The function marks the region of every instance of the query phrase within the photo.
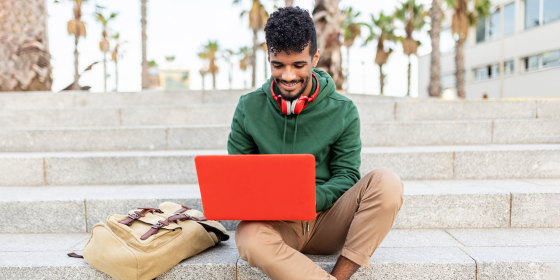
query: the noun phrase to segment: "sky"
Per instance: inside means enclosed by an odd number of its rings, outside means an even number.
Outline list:
[[[217,40],[221,49],[239,50],[240,46],[252,46],[252,32],[248,27],[248,16],[240,17],[241,12],[250,8],[252,0],[242,0],[240,4],[234,5],[232,0],[210,0],[198,1],[176,0],[148,0],[147,37],[147,52],[148,60],[155,60],[162,69],[186,69],[190,71],[190,88],[194,90],[203,88],[199,71],[205,64],[197,55],[209,40]],[[121,41],[121,56],[119,62],[119,80],[118,91],[131,92],[141,90],[141,45],[140,0],[119,0],[115,1],[101,0],[89,0],[83,4],[82,20],[86,23],[87,37],[79,39],[79,53],[80,71],[95,61],[102,61],[103,55],[99,48],[101,37],[101,24],[95,20],[95,5],[105,6],[103,13],[117,12],[118,16],[109,23],[109,34],[120,33]],[[58,3],[48,1],[48,11],[49,45],[52,58],[53,74],[53,91],[58,91],[72,83],[73,78],[74,44],[73,36],[68,35],[66,29],[67,21],[73,17],[73,1],[63,0]],[[375,49],[375,42],[362,47],[367,31],[364,27],[361,36],[350,49],[348,91],[354,93],[379,94],[379,67],[374,63]],[[384,94],[394,96],[402,96],[406,95],[408,58],[402,54],[402,46],[396,46],[383,70],[387,75]],[[250,87],[250,68],[245,73],[238,68],[238,58],[234,58],[233,72],[224,60],[218,60],[217,89],[230,89],[228,78],[230,70],[233,78],[232,88],[243,89]],[[340,0],[340,8],[351,6],[361,12],[359,21],[370,22],[370,14],[376,15],[381,11],[392,14],[399,1],[380,1]],[[103,66],[100,62],[93,69],[82,76],[79,84],[92,86],[91,92],[100,92],[104,91],[103,78]],[[431,52],[427,25],[424,31],[413,35],[423,43],[419,49],[419,56]],[[265,81],[265,64],[266,58],[262,52],[257,53],[257,87]],[[115,90],[115,66],[110,60],[107,65],[108,74],[107,87],[108,91]],[[417,59],[412,57],[411,95],[417,96]],[[273,12],[275,5],[283,7],[284,1],[262,0],[263,4],[269,13]],[[295,0],[294,4],[312,12],[314,0]],[[211,78],[208,74],[205,81],[206,90],[211,88]],[[347,66],[346,50],[342,47],[343,65]],[[176,56],[175,60],[170,63],[164,59],[168,56]],[[264,33],[260,32],[259,41],[264,41]],[[419,1],[428,7],[429,0]]]

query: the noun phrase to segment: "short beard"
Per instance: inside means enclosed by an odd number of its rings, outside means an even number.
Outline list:
[[[303,84],[303,86],[299,93],[294,96],[288,96],[283,93],[285,92],[280,91],[282,98],[283,99],[287,101],[291,101],[296,100],[304,93],[309,82],[309,77],[308,77],[302,82]],[[280,84],[281,80],[280,82],[279,78],[276,82],[279,84]]]

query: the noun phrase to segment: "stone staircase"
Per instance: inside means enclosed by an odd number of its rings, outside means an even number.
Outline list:
[[[371,267],[362,269],[351,279],[560,279],[560,99],[527,99],[451,101],[406,99],[349,94],[359,108],[362,125],[362,173],[380,167],[391,167],[405,182],[405,202],[392,230],[371,259]],[[156,206],[161,202],[170,200],[202,209],[193,158],[200,154],[225,154],[230,121],[241,91],[191,92],[94,93],[0,93],[0,245],[0,279],[111,279],[106,275],[93,269],[82,260],[69,258],[65,254],[71,251],[80,252],[88,238],[91,227],[111,213],[122,213],[139,206]],[[184,262],[157,279],[265,279],[264,274],[239,258],[232,239]],[[337,256],[309,256],[328,271],[334,264]],[[229,221],[224,224],[233,232],[236,222]]]

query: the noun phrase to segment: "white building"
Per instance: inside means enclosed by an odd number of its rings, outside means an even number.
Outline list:
[[[560,0],[493,0],[491,14],[483,19],[479,19],[477,27],[472,27],[465,45],[465,89],[467,98],[481,98],[485,93],[489,98],[510,97],[560,97]],[[449,29],[451,17],[451,12],[445,17],[448,22],[444,22],[440,40],[441,58],[441,80],[444,93],[455,95],[455,61],[454,42]],[[428,97],[430,54],[419,57],[419,97]]]

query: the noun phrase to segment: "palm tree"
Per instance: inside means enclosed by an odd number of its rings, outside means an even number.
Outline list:
[[[269,67],[268,58],[268,48],[266,42],[264,42],[259,45],[260,47],[263,52],[264,58],[263,62],[264,62],[265,80],[267,80],[269,75],[268,72]]]
[[[72,85],[72,89],[76,90],[80,88],[78,81],[80,77],[79,72],[79,54],[78,49],[79,37],[81,36],[85,38],[87,34],[86,35],[86,30],[85,23],[81,19],[82,10],[81,9],[83,0],[74,0],[75,5],[73,9],[74,18],[68,21],[67,26],[67,30],[68,34],[74,36],[74,81]]]
[[[47,9],[45,0],[29,0],[25,1],[17,0],[2,0],[0,4],[0,91],[10,91],[51,90],[52,81],[51,74],[50,56],[48,47],[47,24]]]
[[[324,69],[330,74],[334,81],[337,89],[341,89],[344,83],[344,76],[342,72],[341,50],[340,49],[342,44],[339,38],[341,34],[341,26],[343,18],[338,6],[340,2],[337,0],[317,0],[312,14],[317,34],[317,43],[318,47],[321,51],[321,58],[318,63],[317,67]]]
[[[440,41],[440,36],[442,16],[442,0],[432,0],[430,11],[431,28],[430,31],[431,45],[432,49],[430,57],[430,79],[428,89],[429,95],[433,97],[440,97],[442,92],[441,79],[440,49],[439,45]]]
[[[422,4],[417,4],[415,0],[408,0],[402,3],[400,7],[395,12],[395,17],[405,25],[405,29],[406,37],[401,40],[404,54],[408,56],[408,67],[407,72],[408,76],[407,83],[407,96],[410,96],[411,65],[411,55],[417,55],[417,49],[420,44],[420,41],[416,40],[412,37],[413,31],[422,29],[427,21],[425,20],[427,13]]]
[[[474,0],[474,9],[469,10],[469,5],[470,0],[446,0],[449,6],[453,7],[454,13],[452,19],[451,31],[457,38],[455,51],[456,53],[455,59],[456,67],[456,77],[457,85],[456,83],[457,93],[459,98],[465,98],[464,64],[464,42],[466,41],[470,27],[476,24],[479,18],[488,15],[491,5],[490,0]]]
[[[203,46],[203,50],[197,55],[202,59],[208,60],[208,66],[206,71],[212,75],[212,81],[213,89],[216,89],[216,74],[219,70],[218,66],[216,65],[216,61],[217,55],[219,51],[219,45],[217,41],[208,41],[208,43],[207,44]]]
[[[242,47],[241,47],[237,53],[237,54],[241,56],[240,60],[239,61],[239,68],[243,71],[245,72],[248,68],[250,63],[251,56],[251,52],[249,48],[250,47],[244,46]],[[244,87],[247,88],[247,84],[245,79],[244,83]]]
[[[118,92],[119,79],[118,78],[118,66],[119,54],[120,56],[119,50],[120,46],[122,43],[120,40],[120,35],[118,32],[110,38],[114,39],[113,40],[115,44],[111,56],[111,58],[115,65],[115,91]]]
[[[101,23],[102,27],[102,38],[99,43],[99,47],[103,54],[104,81],[104,91],[107,92],[107,54],[110,50],[110,44],[108,38],[109,38],[107,30],[108,23],[116,17],[118,13],[112,13],[108,16],[104,16],[101,11],[105,8],[97,6],[98,11],[96,13],[96,20]]]
[[[202,91],[205,91],[205,78],[208,73],[207,69],[201,68],[199,71],[199,72],[201,76],[202,87]]]
[[[146,89],[150,86],[149,67],[150,69],[149,63],[147,59],[147,0],[141,0],[141,30],[142,52],[142,60],[141,64],[142,74],[142,89]]]
[[[229,67],[228,72],[228,76],[229,88],[231,91],[232,87],[232,78],[233,66],[233,62],[232,60],[235,53],[234,51],[230,49],[227,49],[223,51],[221,56],[227,63]]]
[[[349,77],[350,59],[349,60],[350,52],[350,47],[353,45],[356,38],[361,35],[361,23],[357,22],[357,18],[360,14],[359,10],[355,12],[352,7],[348,7],[347,9],[343,10],[344,16],[345,14],[344,20],[341,27],[344,33],[343,37],[344,37],[343,45],[345,46],[347,53],[346,60],[347,58],[347,66],[346,79],[350,78]]]
[[[380,95],[383,95],[384,81],[386,76],[383,72],[383,65],[387,62],[389,55],[394,51],[390,48],[386,49],[385,43],[391,42],[395,42],[397,38],[394,33],[395,29],[394,24],[393,26],[394,18],[391,16],[386,15],[381,11],[377,19],[371,14],[371,24],[364,24],[368,27],[369,35],[366,39],[363,45],[366,45],[373,40],[377,40],[377,46],[376,50],[375,63],[379,66],[380,80]]]
[[[251,9],[248,11],[244,11],[240,14],[242,18],[247,12],[249,16],[249,26],[253,32],[253,45],[251,59],[252,73],[252,77],[251,86],[254,88],[256,85],[256,53],[259,47],[258,38],[258,33],[260,30],[264,30],[264,28],[269,16],[263,5],[261,4],[259,0],[253,0]],[[241,0],[234,0],[233,3],[236,4],[240,3]]]

